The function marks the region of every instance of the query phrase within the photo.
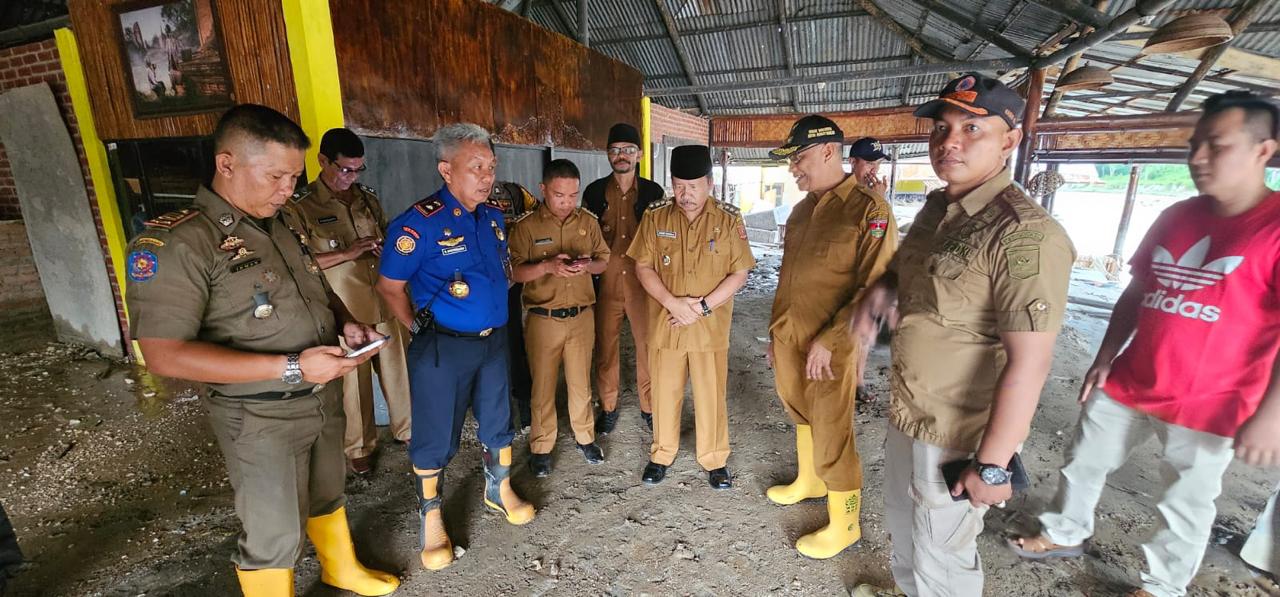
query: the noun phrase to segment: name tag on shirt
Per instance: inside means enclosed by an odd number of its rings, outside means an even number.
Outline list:
[[[338,221],[338,216],[325,216],[327,217],[322,217],[318,219],[318,223],[325,224],[334,223]]]
[[[464,244],[460,244],[455,246],[443,248],[442,255],[446,256],[464,252],[466,252],[468,247]]]
[[[534,241],[534,246],[543,245],[549,245],[553,243],[553,238],[541,238]]]
[[[677,238],[676,232],[672,231],[658,230],[656,233],[657,237],[662,238],[673,239]]]

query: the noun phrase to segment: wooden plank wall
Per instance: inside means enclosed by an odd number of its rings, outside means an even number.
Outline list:
[[[443,124],[469,120],[495,133],[497,142],[600,150],[606,145],[608,128],[620,120],[639,125],[642,75],[634,69],[492,5],[474,0],[330,0],[346,125],[362,135],[427,139]]]
[[[841,113],[823,114],[837,123],[844,133],[847,143],[865,136],[874,137],[885,143],[926,142],[932,126],[928,120],[916,118],[912,114],[914,107],[901,107]],[[798,117],[794,115],[755,115],[716,117],[712,119],[711,145],[718,147],[777,147],[783,144],[792,125]]]
[[[119,21],[111,6],[125,0],[68,0],[72,29],[78,40],[94,116],[100,137],[105,140],[197,136],[210,135],[221,112],[210,112],[191,115],[137,119],[133,117],[126,71],[120,47]],[[281,3],[273,0],[212,0],[233,86],[234,99],[238,102],[264,104],[281,111],[296,121],[299,116]]]

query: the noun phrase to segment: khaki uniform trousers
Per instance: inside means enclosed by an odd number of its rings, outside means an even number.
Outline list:
[[[728,351],[691,352],[671,349],[654,349],[649,357],[656,373],[653,379],[653,439],[650,460],[655,463],[668,466],[673,463],[679,448],[683,400],[687,381],[691,381],[694,406],[697,462],[706,470],[714,470],[725,466],[730,453],[726,398]]]
[[[591,359],[594,340],[593,321],[590,314],[580,312],[576,317],[559,319],[530,313],[526,319],[525,342],[532,377],[530,451],[536,454],[548,454],[554,449],[557,433],[556,392],[562,363],[567,388],[569,417],[577,444],[589,444],[594,442],[594,415],[591,402],[590,375]]]
[[[809,380],[806,376],[807,348],[774,340],[775,387],[789,416],[795,424],[811,426],[814,449],[813,459],[817,475],[827,486],[830,491],[852,491],[862,488],[862,471],[853,431],[856,387],[858,383],[860,350],[833,352],[831,365],[835,380]]]
[[[636,383],[641,412],[652,412],[651,401],[651,387],[648,342],[648,297],[638,282],[619,273],[612,273],[624,279],[614,281],[607,287],[603,278],[594,309],[595,313],[595,364],[597,392],[602,409],[612,412],[617,409],[620,380],[620,333],[624,315],[629,322],[632,335],[636,346]]]
[[[318,393],[309,396],[283,400],[250,400],[211,396],[205,400],[212,428],[225,459],[229,478],[234,491],[236,512],[242,526],[234,562],[240,569],[293,568],[302,554],[307,518],[330,514],[344,505],[345,465],[342,451],[343,417],[340,383],[331,383]]]
[[[377,438],[374,410],[373,374],[376,370],[389,413],[392,437],[407,443],[411,435],[411,411],[406,354],[409,332],[397,321],[378,323],[375,328],[378,332],[391,337],[378,353],[343,377],[343,406],[347,421],[344,439],[344,450],[346,457],[352,459],[370,456],[376,450]],[[344,349],[349,349],[344,340],[341,344]]]
[[[891,568],[895,583],[908,597],[972,597],[983,595],[983,574],[976,541],[984,526],[983,518],[988,507],[975,507],[967,500],[954,502],[940,468],[942,464],[972,457],[971,453],[958,452],[914,439],[889,424],[885,445],[885,525],[892,538]]]
[[[1103,392],[1095,390],[1082,410],[1073,442],[1068,449],[1055,498],[1049,510],[1040,516],[1045,535],[1054,542],[1063,545],[1078,545],[1093,535],[1094,512],[1108,475],[1128,461],[1132,450],[1155,435],[1163,446],[1160,462],[1162,489],[1156,504],[1156,533],[1142,545],[1148,569],[1141,574],[1142,588],[1157,597],[1178,597],[1186,594],[1186,588],[1197,572],[1209,540],[1216,514],[1215,500],[1221,492],[1223,475],[1234,457],[1233,439],[1168,423],[1115,401]]]

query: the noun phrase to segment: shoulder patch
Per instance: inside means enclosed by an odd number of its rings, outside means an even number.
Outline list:
[[[1005,188],[998,196],[1011,210],[1016,219],[1020,222],[1032,221],[1045,218],[1048,214],[1040,205],[1036,203],[1015,183]]]
[[[579,206],[578,211],[581,215],[584,215],[596,220],[598,220],[598,216],[594,213],[589,210]]]
[[[436,197],[432,196],[415,203],[412,207],[425,217],[429,217],[441,211],[444,206],[443,202]]]
[[[135,282],[145,282],[151,280],[156,275],[159,266],[158,259],[155,254],[151,250],[138,248],[131,252],[127,259],[129,279]]]
[[[312,194],[313,190],[311,186],[307,185],[302,189],[296,192],[291,196],[290,201],[296,203],[301,201]]]
[[[356,185],[361,191],[367,194],[377,197],[376,191],[372,188],[361,183],[356,182]]]
[[[200,213],[199,209],[194,207],[188,207],[172,212],[167,213],[147,221],[143,224],[148,228],[156,229],[171,230],[179,225],[192,219]]]
[[[646,209],[646,211],[652,211],[666,207],[672,204],[672,199],[664,199],[651,203]]]

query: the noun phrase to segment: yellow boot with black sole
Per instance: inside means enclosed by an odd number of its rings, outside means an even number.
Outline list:
[[[804,556],[815,559],[827,559],[833,557],[859,541],[861,537],[859,518],[861,502],[860,490],[842,492],[829,492],[827,496],[827,508],[830,522],[820,530],[801,537],[796,544],[796,549]]]
[[[525,525],[535,518],[535,508],[516,494],[510,485],[510,471],[512,459],[512,450],[509,445],[494,452],[485,446],[483,456],[485,479],[484,503],[487,507],[503,514],[508,522],[514,525]]]
[[[236,568],[237,575],[242,592],[245,597],[294,597],[294,570],[290,568],[283,568],[244,570]]]
[[[767,498],[778,505],[791,505],[807,499],[821,498],[827,495],[827,488],[824,482],[817,476],[814,460],[814,447],[811,427],[807,425],[796,425],[797,478],[790,484],[773,486],[766,491]]]
[[[358,561],[352,541],[345,507],[340,507],[332,513],[309,518],[307,522],[307,533],[315,547],[321,567],[321,580],[324,584],[349,591],[365,597],[372,597],[390,594],[401,585],[398,577],[390,573],[368,569]]]
[[[441,511],[441,478],[442,469],[432,469],[428,470],[413,468],[418,481],[419,511],[420,519],[419,538],[420,560],[425,569],[434,571],[443,569],[451,565],[454,560],[453,546],[444,526]]]

